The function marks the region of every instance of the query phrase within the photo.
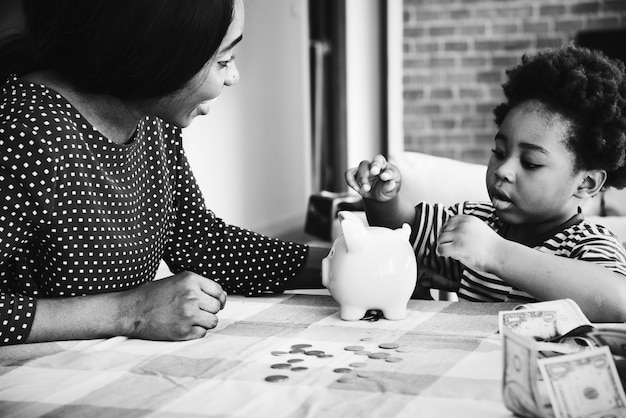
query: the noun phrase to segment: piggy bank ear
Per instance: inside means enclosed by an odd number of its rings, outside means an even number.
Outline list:
[[[364,250],[368,245],[369,238],[365,226],[359,217],[348,211],[342,211],[338,213],[345,242],[348,253],[356,253]]]
[[[404,223],[401,228],[395,229],[395,233],[399,235],[404,239],[408,241],[410,239],[411,229],[410,225],[408,223]]]

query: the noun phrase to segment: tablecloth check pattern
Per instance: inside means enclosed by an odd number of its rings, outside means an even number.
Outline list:
[[[503,405],[501,396],[502,356],[497,311],[512,308],[506,304],[410,300],[407,318],[400,321],[342,321],[337,303],[328,296],[302,295],[279,295],[259,298],[230,297],[225,308],[219,315],[219,325],[203,339],[185,342],[155,342],[118,337],[107,339],[34,344],[0,348],[0,417],[58,416],[63,417],[91,417],[112,416],[135,417],[335,417],[510,417],[511,413]],[[371,351],[383,351],[377,345],[383,342],[396,342],[411,352],[392,354],[404,360],[395,364],[360,356],[343,349],[348,345],[359,344]],[[368,362],[363,369],[375,373],[373,377],[356,379],[355,383],[339,383],[335,368],[348,366],[351,362]],[[272,350],[290,351],[292,344],[306,343],[335,356],[323,358],[301,354],[273,355]],[[270,365],[298,357],[305,360],[297,364],[308,367],[306,371],[273,370]],[[273,383],[263,380],[274,373],[290,376],[286,381]]]

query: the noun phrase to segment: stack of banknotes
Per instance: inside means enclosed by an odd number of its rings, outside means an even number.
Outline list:
[[[624,392],[626,377],[626,324],[591,324],[575,302],[569,299],[553,301],[522,305],[511,311],[500,311],[499,316],[500,333],[503,337],[503,399],[506,407],[519,416],[528,417],[613,417],[626,418],[626,396]]]

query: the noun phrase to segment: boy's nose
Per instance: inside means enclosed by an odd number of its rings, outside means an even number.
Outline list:
[[[514,170],[511,162],[504,162],[496,169],[494,173],[497,179],[504,181],[512,182],[515,179]]]

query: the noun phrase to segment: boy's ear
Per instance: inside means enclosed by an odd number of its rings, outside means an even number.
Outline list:
[[[606,171],[598,169],[599,170],[590,170],[586,172],[586,174],[578,188],[576,192],[576,196],[580,198],[585,198],[592,197],[599,193],[602,189],[607,177]]]

